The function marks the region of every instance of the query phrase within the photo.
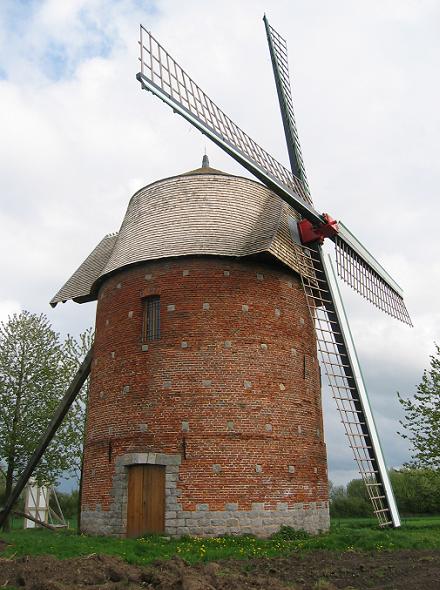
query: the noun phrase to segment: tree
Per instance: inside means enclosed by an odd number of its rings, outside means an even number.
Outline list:
[[[398,434],[411,442],[412,461],[409,466],[430,469],[440,471],[440,347],[436,345],[436,354],[431,356],[430,369],[424,371],[422,380],[413,399],[403,399],[398,392],[399,401],[405,410],[405,418],[400,422],[406,432]]]
[[[440,514],[440,471],[435,471],[428,469],[419,469],[402,468],[404,469],[390,471],[390,477],[397,504],[400,511],[404,514]]]
[[[25,311],[8,318],[7,322],[0,323],[0,462],[5,463],[5,498],[10,495],[15,478],[22,472],[61,399],[77,368],[84,348],[92,337],[90,330],[81,336],[78,343],[70,336],[62,343],[58,334],[54,332],[45,315],[36,315]],[[39,483],[54,485],[62,472],[71,473],[78,469],[82,450],[85,406],[84,393],[75,401],[36,469],[33,475]]]
[[[329,487],[330,507],[330,513],[332,517],[363,517],[372,515],[372,507],[367,494],[364,482],[360,479],[353,479],[345,486],[333,486],[333,484]]]

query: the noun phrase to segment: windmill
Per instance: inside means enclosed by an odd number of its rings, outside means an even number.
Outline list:
[[[326,238],[333,241],[335,248],[337,275],[371,303],[398,320],[411,325],[411,321],[403,300],[401,288],[341,221],[337,222],[326,213],[321,214],[314,208],[307,179],[296,127],[290,85],[286,42],[269,23],[265,15],[264,20],[291,168],[289,171],[236,125],[198,86],[154,37],[141,24],[140,31],[140,55],[141,71],[136,75],[143,89],[151,92],[203,133],[274,192],[292,208],[289,224],[293,239],[302,246],[302,270],[301,277],[310,312],[314,319],[319,353],[351,448],[380,526],[400,526],[400,520],[361,370],[331,261],[324,256],[321,246]]]
[[[406,323],[411,323],[403,301],[401,289],[344,225],[314,209],[307,181],[295,123],[288,71],[286,43],[264,18],[291,166],[290,172],[238,127],[194,82],[149,32],[140,26],[140,51],[141,71],[136,75],[143,88],[152,92],[229,154],[265,185],[225,174],[207,167],[155,183],[135,193],[130,203],[120,232],[105,237],[53,299],[51,305],[70,299],[83,302],[99,298],[97,321],[99,315],[98,341],[86,356],[41,440],[0,514],[0,527],[5,520],[86,379],[92,373],[93,404],[89,404],[89,418],[101,437],[92,450],[97,468],[108,482],[113,477],[114,489],[107,489],[107,503],[113,498],[113,513],[107,512],[108,519],[119,522],[106,530],[112,534],[124,534],[123,508],[130,479],[126,472],[132,467],[133,478],[157,477],[165,495],[165,477],[168,485],[167,509],[175,516],[179,507],[176,480],[180,462],[188,459],[187,435],[189,424],[183,420],[180,432],[165,421],[160,445],[168,445],[166,452],[144,444],[149,435],[147,423],[138,424],[136,444],[141,443],[142,452],[135,452],[112,435],[110,421],[117,408],[126,406],[131,387],[122,381],[106,402],[106,392],[96,385],[102,377],[115,381],[135,374],[139,366],[145,367],[145,357],[139,356],[148,351],[161,330],[160,299],[155,286],[144,288],[153,276],[141,264],[188,254],[188,245],[200,229],[196,206],[187,219],[197,219],[196,226],[189,224],[179,252],[162,250],[164,237],[173,239],[175,218],[169,217],[170,236],[161,236],[163,218],[141,218],[145,211],[159,211],[176,182],[189,187],[190,192],[208,186],[203,177],[216,177],[212,184],[230,187],[229,199],[236,188],[248,182],[246,199],[259,193],[263,202],[274,204],[275,194],[287,204],[288,216],[285,226],[292,249],[295,264],[291,266],[302,282],[304,307],[308,308],[316,330],[318,349],[351,447],[380,525],[398,527],[400,521],[356,353],[331,262],[322,253],[322,243],[327,238],[335,243],[337,273],[343,280],[381,310]],[[123,343],[121,356],[124,368],[114,373],[115,351],[110,327],[103,314],[112,317],[119,313],[119,327],[130,340],[130,347]],[[210,250],[213,219],[208,214],[203,249],[191,251],[197,255],[245,256]],[[132,277],[138,276],[131,289],[138,312],[125,308],[130,295],[124,293],[119,277]],[[248,201],[241,214],[248,216],[248,227],[262,222],[261,215],[271,210],[264,207],[251,218],[255,204]],[[227,424],[228,432],[217,432],[222,440],[239,441],[240,434]],[[278,472],[288,488],[296,467],[284,465],[284,473]],[[228,511],[237,507],[228,500],[224,512],[211,512],[213,519],[221,516],[232,522]],[[145,339],[139,343],[137,329],[127,327],[137,315]],[[88,466],[88,489],[97,487],[98,475]],[[257,433],[260,449],[268,445],[272,424],[264,435]],[[179,409],[163,392],[159,392],[168,407],[176,416]],[[145,256],[145,247],[152,236],[157,254]],[[90,512],[90,521],[102,519],[101,504]],[[133,428],[131,416],[122,416],[123,427]],[[189,271],[179,267],[179,281],[187,280]],[[189,374],[201,357],[194,356],[186,369]],[[179,343],[179,351],[191,351],[186,340]],[[217,476],[223,467],[215,463],[210,475]],[[186,510],[186,519],[205,516]],[[228,248],[234,247],[234,241],[226,229]],[[240,399],[240,413],[247,419],[245,404]],[[151,471],[142,473],[138,463],[151,466]],[[182,379],[181,366],[186,367],[178,360],[175,368]],[[169,524],[169,531],[177,535],[181,529]],[[181,285],[173,274],[175,294]],[[135,412],[139,411],[139,397],[133,399]],[[140,313],[141,301],[146,303],[145,316]],[[167,312],[175,312],[175,306],[168,301]],[[264,296],[254,280],[261,304]],[[167,349],[155,349],[159,355],[171,349],[166,341]],[[210,387],[211,380],[202,380],[201,387]],[[270,253],[270,248],[262,247],[254,251]],[[274,517],[282,519],[286,505]],[[169,212],[175,205],[167,203],[163,208]],[[263,466],[256,464],[255,473],[260,474]],[[246,448],[248,432],[240,443]],[[268,517],[263,509],[256,519]],[[230,215],[223,206],[223,221]],[[209,311],[210,303],[203,303],[203,311]],[[223,345],[229,350],[232,341],[226,340]],[[208,504],[200,504],[200,511],[205,512]],[[211,481],[206,475],[205,484],[212,488]],[[151,324],[145,325],[144,318],[150,316]],[[137,369],[131,370],[128,363],[133,361]],[[167,270],[175,263],[164,262]],[[246,379],[243,386],[248,389],[251,384]],[[199,202],[208,202],[203,193]],[[246,520],[250,514],[243,511],[242,515]],[[192,322],[193,315],[183,311]],[[160,419],[159,411],[151,420]],[[149,203],[150,198],[155,199],[153,208]],[[223,314],[231,311],[223,305]],[[306,372],[306,359],[304,355],[304,377]],[[162,386],[171,387],[167,379]],[[290,446],[298,441],[291,437]],[[187,471],[189,481],[194,475]],[[182,208],[189,203],[181,200]],[[211,403],[208,393],[204,400]],[[153,234],[142,233],[151,229]]]

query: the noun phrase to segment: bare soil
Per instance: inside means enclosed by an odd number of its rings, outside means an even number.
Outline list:
[[[157,562],[145,567],[130,565],[116,557],[97,555],[60,561],[52,556],[23,557],[15,559],[0,558],[0,588],[22,588],[32,590],[68,590],[72,589],[133,590],[139,589],[180,590],[287,590],[334,590],[338,589],[353,590],[375,589],[386,590],[420,589],[427,590],[440,590],[440,551],[429,551],[398,550],[391,552],[361,553],[349,552],[342,553],[319,551],[295,554],[287,558],[261,558],[250,560],[232,560],[191,565],[177,557],[167,561]]]

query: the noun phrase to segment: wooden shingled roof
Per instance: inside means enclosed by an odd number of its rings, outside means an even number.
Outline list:
[[[131,199],[119,232],[103,238],[50,302],[52,306],[71,299],[80,303],[96,299],[98,289],[104,277],[132,264],[169,257],[196,255],[210,255],[240,257],[267,253],[297,272],[301,270],[301,249],[292,240],[289,230],[289,217],[297,219],[295,212],[282,202],[280,198],[262,184],[246,178],[235,176],[205,166],[181,175],[157,181],[137,191]]]

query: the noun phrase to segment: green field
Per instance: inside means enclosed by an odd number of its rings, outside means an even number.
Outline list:
[[[268,540],[260,540],[251,536],[233,537],[222,537],[206,539],[186,537],[176,540],[160,536],[148,536],[136,539],[119,539],[79,535],[73,530],[62,530],[55,533],[44,529],[26,530],[15,529],[9,533],[0,533],[0,538],[8,543],[2,557],[29,555],[51,554],[61,559],[71,557],[99,554],[116,555],[133,564],[146,564],[157,559],[166,559],[178,554],[190,563],[229,558],[247,558],[285,556],[292,552],[301,552],[319,549],[339,551],[386,551],[398,549],[440,549],[440,516],[422,518],[406,518],[401,529],[392,529],[380,530],[373,519],[333,519],[330,532],[317,536],[302,534],[288,529]]]

